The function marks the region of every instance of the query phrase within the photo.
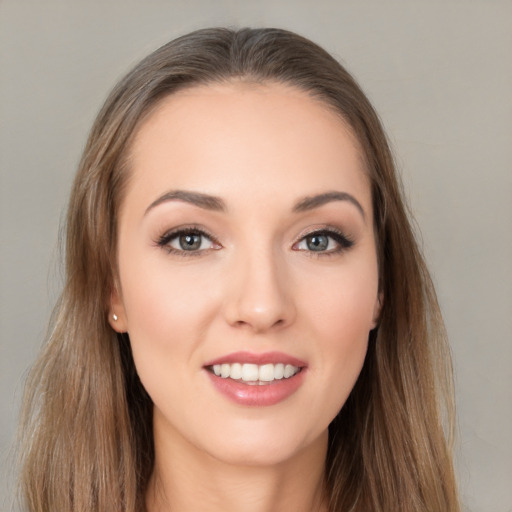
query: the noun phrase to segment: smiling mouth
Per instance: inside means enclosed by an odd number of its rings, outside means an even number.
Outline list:
[[[281,363],[273,364],[271,363],[260,365],[248,363],[224,363],[207,366],[206,369],[218,377],[225,379],[230,379],[248,385],[268,385],[274,382],[292,378],[300,372],[302,368],[294,365]]]

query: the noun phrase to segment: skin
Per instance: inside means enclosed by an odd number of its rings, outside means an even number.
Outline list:
[[[323,485],[328,425],[343,405],[363,366],[369,331],[375,327],[380,307],[371,197],[358,143],[346,124],[322,103],[289,86],[236,83],[195,87],[167,97],[139,129],[131,149],[131,177],[120,212],[118,258],[119,285],[112,295],[111,324],[116,331],[129,333],[137,371],[154,404],[155,467],[147,497],[148,510],[248,511],[252,512],[325,510]],[[213,386],[204,363],[237,351],[256,353],[278,350],[307,362],[300,389],[284,400],[272,406],[243,406],[228,399]],[[191,226],[205,230],[212,238],[202,237],[199,250],[183,251],[177,237],[160,246],[161,237],[176,227]],[[165,199],[165,193],[178,190],[207,194],[223,201],[224,211],[214,210],[179,199]],[[326,250],[312,250],[307,234],[333,228],[354,243],[346,248],[330,237]],[[355,200],[339,198],[300,212],[295,207],[303,198],[334,191],[345,193]]]

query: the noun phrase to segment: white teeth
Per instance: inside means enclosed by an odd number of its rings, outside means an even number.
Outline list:
[[[242,374],[243,376],[242,369],[242,365],[239,363],[235,363],[231,365],[230,374],[230,378],[236,380],[243,379]]]
[[[252,364],[243,364],[242,367],[242,380],[246,382],[249,381],[257,381],[259,376],[258,365]]]
[[[284,369],[284,378],[288,378],[292,376],[296,373],[296,368],[293,366],[289,364],[287,364]]]
[[[228,364],[222,364],[221,367],[221,377],[224,378],[228,378],[230,375],[230,365]]]
[[[265,364],[267,365],[262,365],[259,369],[259,380],[262,381],[269,382],[273,380],[274,380],[274,365],[272,364]]]
[[[222,364],[217,364],[212,367],[214,375],[224,378],[230,378],[234,380],[241,380],[245,382],[259,382],[260,384],[277,380],[290,378],[299,372],[299,368],[290,364],[286,364],[281,363],[275,364],[266,364],[259,366],[255,364],[248,364],[234,363],[232,364],[224,363]]]

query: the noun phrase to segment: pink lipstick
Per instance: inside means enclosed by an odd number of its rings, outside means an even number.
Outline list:
[[[204,367],[212,383],[219,392],[235,403],[248,406],[268,406],[276,404],[284,400],[297,391],[304,379],[307,365],[304,361],[280,352],[270,352],[259,354],[244,352],[237,352],[209,361]]]

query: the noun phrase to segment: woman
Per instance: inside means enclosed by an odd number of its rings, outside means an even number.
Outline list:
[[[46,348],[29,379],[24,417],[23,488],[28,510],[139,511],[210,510],[459,511],[451,457],[452,409],[449,352],[433,287],[411,230],[384,132],[372,107],[351,76],[323,50],[304,38],[282,30],[201,30],[168,43],[141,62],[112,92],[93,126],[72,191],[67,222],[67,279]]]

